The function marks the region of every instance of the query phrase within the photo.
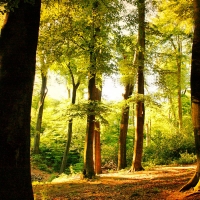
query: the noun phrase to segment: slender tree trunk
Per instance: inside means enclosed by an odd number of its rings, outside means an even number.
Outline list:
[[[129,114],[129,105],[125,105],[122,109],[122,115],[120,125],[119,145],[118,154],[118,170],[119,170],[123,169],[127,167],[126,154],[126,141],[128,128]],[[124,100],[126,100],[132,95],[133,89],[133,85],[129,83],[125,87],[125,93],[123,94]]]
[[[36,0],[34,5],[20,1],[18,7],[14,11],[7,14],[7,18],[1,31],[0,44],[0,178],[0,199],[5,200],[33,200],[33,195],[31,183],[30,162],[30,117],[33,87],[35,71],[36,55],[40,15],[40,8],[41,2]]]
[[[178,83],[178,108],[179,124],[179,132],[181,132],[182,128],[182,123],[183,125],[182,118],[182,107],[181,92],[181,66],[182,66],[181,62],[182,46],[181,42],[179,40],[178,43],[178,53],[177,58],[178,74],[178,78],[177,83],[178,81],[177,85]]]
[[[138,73],[137,82],[138,80],[137,88],[138,86],[137,91],[139,95],[139,99],[136,103],[136,123],[135,136],[134,151],[133,160],[132,164],[131,171],[136,171],[143,170],[142,163],[143,144],[143,140],[144,132],[143,134],[144,124],[144,116],[145,118],[144,103],[143,99],[144,93],[144,63],[145,43],[145,0],[138,0],[138,13],[139,17],[138,22],[139,20],[138,37],[138,45],[140,50],[138,52]]]
[[[42,80],[42,84],[40,93],[40,97],[38,113],[36,125],[36,129],[34,141],[34,146],[33,153],[35,154],[39,154],[40,137],[42,121],[43,112],[44,108],[44,102],[47,92],[47,76],[42,73],[41,74]]]
[[[177,78],[178,94],[178,122],[179,132],[181,132],[182,128],[182,109],[181,92],[181,75],[182,59],[182,44],[180,40],[179,35],[177,39],[178,47],[176,47],[172,39],[171,42],[176,54],[177,73]]]
[[[149,146],[151,141],[151,119],[149,119],[146,124],[146,146]]]
[[[100,135],[100,123],[99,121],[95,121],[94,139],[94,153],[93,151],[94,155],[93,156],[94,160],[94,164],[95,174],[100,174],[102,173],[101,166],[101,152]],[[96,86],[95,92],[96,96],[96,100],[100,102],[101,100],[101,90],[99,90]]]
[[[200,18],[200,2],[199,0],[195,0],[193,1],[194,9],[194,24],[195,22],[194,34],[192,51],[192,55],[191,76],[191,93],[192,113],[192,119],[194,131],[194,135],[195,143],[197,158],[197,166],[196,171],[194,175],[188,183],[182,187],[180,191],[184,191],[190,189],[191,187],[195,187],[198,191],[200,187],[200,119],[200,69]]]
[[[68,156],[71,143],[73,130],[72,131],[73,125],[73,119],[70,119],[68,123],[68,129],[67,140],[65,148],[63,155],[63,157],[60,170],[60,174],[63,173],[66,167],[67,162],[67,158]],[[77,90],[80,84],[80,83],[79,79],[78,81],[75,85],[75,80],[72,72],[70,66],[70,62],[68,66],[70,72],[73,86],[72,95],[72,104],[75,104],[76,100],[76,98]]]

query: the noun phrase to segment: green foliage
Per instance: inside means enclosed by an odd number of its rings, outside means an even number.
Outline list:
[[[118,146],[120,126],[121,108],[124,105],[119,103],[116,104],[112,103],[112,108],[110,104],[111,110],[111,111],[108,116],[105,112],[104,116],[108,123],[106,124],[101,125],[101,148],[102,162],[103,166],[106,163],[112,162],[117,165],[118,157]],[[128,165],[130,165],[132,161],[133,151],[133,142],[134,130],[132,122],[132,116],[130,113],[129,127],[127,137],[127,161]]]
[[[144,151],[143,162],[147,162],[151,163],[155,165],[162,165],[171,164],[175,162],[180,159],[181,160],[182,159],[183,161],[183,155],[185,160],[186,156],[185,155],[193,154],[195,151],[194,142],[192,137],[183,134],[181,138],[179,133],[170,136],[162,133],[163,132],[157,131],[155,135],[151,137],[151,144],[148,146],[144,148]]]
[[[194,164],[197,160],[196,154],[195,156],[194,153],[189,154],[187,151],[183,153],[180,153],[180,157],[177,161],[178,164]]]
[[[46,144],[41,143],[40,148],[40,154],[36,155],[32,155],[32,164],[37,166],[40,170],[43,170],[49,172],[56,171],[54,172],[59,172],[61,164],[63,153],[63,148],[59,147],[58,142],[57,140],[56,145],[55,142],[53,142],[48,146],[46,146]],[[80,157],[80,153],[79,153],[76,151],[70,151],[68,156],[67,163],[67,167],[69,167],[71,173],[73,167],[74,171],[80,171],[83,169],[80,170],[80,166],[84,167],[83,166],[82,163],[78,163],[81,162]]]
[[[74,175],[72,174],[82,173],[84,167],[84,163],[82,161],[81,163],[81,159],[80,162],[72,165],[72,163],[67,169],[66,167],[65,173],[67,174],[71,174]]]

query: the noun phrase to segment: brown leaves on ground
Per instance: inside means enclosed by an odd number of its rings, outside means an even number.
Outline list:
[[[131,173],[127,171],[121,171],[117,173],[111,173],[103,174],[92,180],[76,180],[67,180],[61,183],[56,182],[54,183],[42,183],[34,184],[33,187],[35,200],[93,200],[105,200],[109,199],[118,200],[160,200],[164,199],[171,200],[195,200],[200,199],[200,193],[191,193],[194,191],[190,191],[182,193],[178,192],[178,191],[192,176],[195,170],[195,166],[171,167],[165,167],[156,167],[150,170],[143,171]]]

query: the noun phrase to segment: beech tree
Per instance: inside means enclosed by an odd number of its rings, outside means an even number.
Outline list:
[[[123,36],[119,42],[120,43],[119,45],[121,46],[119,51],[121,52],[122,56],[122,58],[119,63],[119,66],[121,74],[122,74],[121,81],[124,86],[125,90],[123,94],[124,102],[122,109],[120,125],[119,141],[118,158],[118,170],[123,169],[127,167],[126,156],[126,142],[128,129],[129,119],[130,102],[126,102],[130,99],[134,89],[135,81],[137,66],[137,54],[135,50],[136,45],[135,42],[135,37],[127,36]]]
[[[143,144],[144,128],[144,119],[145,115],[144,104],[144,69],[145,39],[145,0],[138,0],[138,21],[139,25],[138,30],[138,57],[137,64],[138,62],[137,81],[137,87],[138,99],[136,103],[136,121],[135,126],[136,124],[135,133],[135,140],[134,145],[133,160],[131,168],[132,171],[136,171],[143,170],[142,163]]]
[[[60,173],[63,173],[65,169],[67,161],[67,157],[69,152],[70,147],[72,138],[72,135],[73,131],[72,132],[73,124],[73,119],[71,118],[70,120],[69,118],[68,125],[67,142],[66,141],[65,149],[63,154],[62,165],[61,163]],[[77,90],[80,84],[80,79],[77,80],[77,82],[75,82],[75,79],[69,63],[68,66],[69,71],[70,71],[72,82],[73,89],[72,90],[72,95],[71,104],[75,104],[76,100],[76,98]]]
[[[101,169],[101,151],[100,134],[100,121],[97,119],[95,119],[94,136],[93,143],[94,149],[93,147],[93,152],[94,166],[95,174],[101,174],[102,170]],[[101,96],[102,94],[101,89],[100,89],[96,87],[95,90],[95,97],[96,101],[100,102],[101,100]]]
[[[165,98],[169,100],[169,120],[173,128],[177,130],[177,132],[183,132],[184,130],[183,125],[182,102],[182,96],[184,91],[188,86],[188,62],[190,59],[191,45],[192,27],[191,20],[187,15],[186,20],[182,13],[183,12],[188,14],[188,7],[190,7],[191,2],[181,1],[178,4],[175,0],[171,0],[166,2],[162,2],[158,7],[158,12],[157,17],[153,17],[152,23],[150,25],[152,33],[149,37],[153,40],[151,46],[157,46],[152,56],[156,56],[154,60],[155,72],[159,74],[157,84],[164,94]],[[169,12],[172,14],[169,17]]]
[[[35,135],[34,140],[34,144],[33,153],[35,154],[39,154],[40,137],[41,130],[42,126],[42,120],[44,107],[44,103],[47,92],[47,75],[42,72],[42,71],[41,69],[41,73],[42,83],[40,93],[40,99],[38,105],[38,111],[36,125]]]
[[[94,141],[95,121],[95,111],[96,97],[95,92],[97,85],[97,74],[105,73],[112,70],[111,60],[112,58],[112,52],[109,48],[108,44],[109,44],[111,40],[108,34],[112,32],[111,28],[114,27],[114,23],[117,19],[118,9],[120,2],[107,1],[106,3],[101,1],[96,0],[91,3],[91,7],[88,11],[90,18],[89,24],[87,24],[88,35],[87,42],[88,46],[87,47],[89,54],[88,80],[88,101],[89,105],[87,117],[87,127],[84,154],[84,170],[83,170],[85,177],[91,178],[95,175],[94,164],[94,151],[93,153],[94,148],[93,141]]]
[[[31,183],[30,162],[30,116],[33,85],[35,72],[36,54],[40,15],[40,8],[41,4],[40,0],[35,0],[34,2],[20,1],[17,6],[6,13],[6,17],[1,31],[0,44],[0,123],[0,174],[1,178],[0,183],[0,195],[1,199],[10,200],[33,200],[33,195]],[[13,5],[8,4],[9,7]]]

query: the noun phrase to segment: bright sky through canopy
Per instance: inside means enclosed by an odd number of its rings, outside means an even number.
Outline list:
[[[106,77],[103,84],[102,97],[102,98],[107,100],[110,101],[119,101],[123,99],[122,95],[124,88],[123,90],[123,86],[120,85],[118,80],[116,79],[118,78],[112,78]],[[50,74],[48,80],[48,91],[47,95],[51,97],[51,98],[58,99],[67,98],[68,93],[65,85],[61,80],[59,84],[58,81],[58,77],[55,76]]]

